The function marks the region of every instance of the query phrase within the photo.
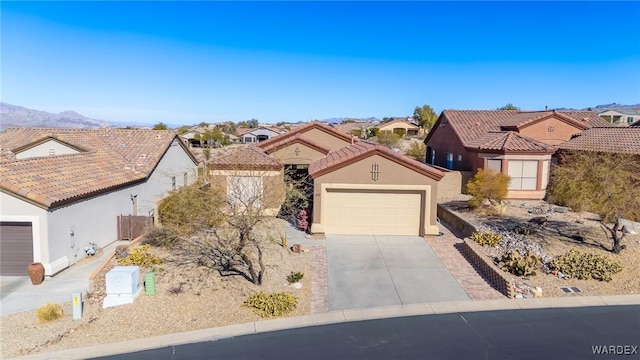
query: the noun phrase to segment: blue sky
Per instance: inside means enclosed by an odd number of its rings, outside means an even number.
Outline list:
[[[438,113],[445,109],[494,109],[510,102],[526,110],[562,107],[581,108],[615,102],[625,104],[640,104],[640,2],[267,2],[13,2],[1,1],[1,98],[3,102],[53,112],[73,110],[86,116],[109,121],[163,122],[176,124],[257,119],[262,122],[305,121],[335,117],[410,116],[416,105],[430,104]]]

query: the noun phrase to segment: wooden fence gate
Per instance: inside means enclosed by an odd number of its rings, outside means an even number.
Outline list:
[[[122,215],[117,217],[118,235],[118,240],[128,240],[130,241],[144,234],[146,230],[152,227],[154,223],[154,216],[142,216],[126,215]]]

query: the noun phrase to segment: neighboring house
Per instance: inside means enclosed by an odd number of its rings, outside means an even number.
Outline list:
[[[180,135],[184,142],[190,147],[201,147],[201,142],[199,138],[205,133],[206,129],[199,126],[195,126],[188,130],[184,133]]]
[[[640,111],[632,108],[619,107],[621,108],[615,108],[597,109],[597,114],[604,119],[612,124],[617,125],[630,125],[636,122],[640,121]]]
[[[577,135],[568,141],[557,147],[561,150],[583,151],[609,153],[618,153],[634,155],[640,155],[640,127],[634,127],[625,128],[617,127],[612,127],[594,128],[588,129]]]
[[[240,139],[240,142],[246,144],[253,144],[261,142],[267,140],[276,136],[282,132],[279,129],[271,127],[264,127],[260,127],[248,129],[244,128],[238,128],[237,133]]]
[[[328,125],[316,121],[302,126],[267,141],[260,143],[258,147],[289,169],[294,169],[299,173],[305,173],[313,177],[312,220],[311,231],[315,233],[347,234],[406,235],[438,235],[436,213],[437,184],[443,174],[434,168],[377,145],[365,142],[339,131]]]
[[[340,124],[333,125],[333,127],[339,131],[355,136],[359,138],[365,138],[367,130],[374,128],[378,126],[378,122],[369,122],[358,121],[354,122],[351,122]]]
[[[308,165],[313,161],[325,156],[331,151],[340,149],[360,140],[353,136],[339,131],[326,124],[316,121],[314,121],[291,130],[278,136],[258,144],[257,146],[280,161],[284,165]]]
[[[117,216],[122,215],[148,215],[154,212],[160,199],[173,189],[190,184],[194,181],[197,173],[197,162],[175,131],[102,129],[54,129],[18,128],[0,133],[1,152],[0,159],[0,275],[25,275],[28,263],[42,262],[47,276],[53,275],[82,259],[85,255],[83,249],[91,243],[103,247],[118,239]]]
[[[444,110],[424,141],[427,147],[426,159],[428,163],[453,170],[474,172],[482,168],[492,168],[508,175],[512,178],[507,199],[543,199],[548,182],[551,157],[558,145],[567,141],[573,136],[593,127],[606,127],[611,125],[591,111],[546,111],[528,112],[513,110],[475,111]]]
[[[412,123],[405,119],[395,119],[391,121],[380,125],[379,124],[378,128],[380,132],[386,132],[384,131],[393,132],[403,136],[418,136],[420,132],[420,127]]]
[[[283,165],[274,158],[266,154],[261,150],[252,145],[247,147],[242,147],[232,152],[213,159],[207,163],[207,167],[210,181],[226,191],[231,206],[257,206],[265,216],[275,216],[279,213],[280,207],[285,199]]]

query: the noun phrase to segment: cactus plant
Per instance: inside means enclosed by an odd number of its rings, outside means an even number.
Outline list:
[[[502,236],[496,233],[488,232],[472,232],[472,239],[480,245],[484,246],[497,247],[502,240]]]
[[[518,276],[532,276],[536,275],[536,270],[541,266],[541,261],[540,257],[533,254],[528,253],[524,256],[517,251],[510,251],[512,252],[505,253],[502,258],[498,262],[498,267],[505,271]]]
[[[563,255],[555,257],[552,262],[552,267],[567,276],[582,280],[583,279],[593,279],[607,282],[612,280],[612,275],[621,271],[623,266],[620,263],[605,256],[589,253],[584,253],[573,249]]]

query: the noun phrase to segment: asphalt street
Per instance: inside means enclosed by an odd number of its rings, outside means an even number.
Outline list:
[[[640,359],[640,305],[618,306],[471,312],[405,317],[352,322],[262,333],[219,340],[170,347],[100,358],[105,359],[236,359],[409,359],[588,359]]]

